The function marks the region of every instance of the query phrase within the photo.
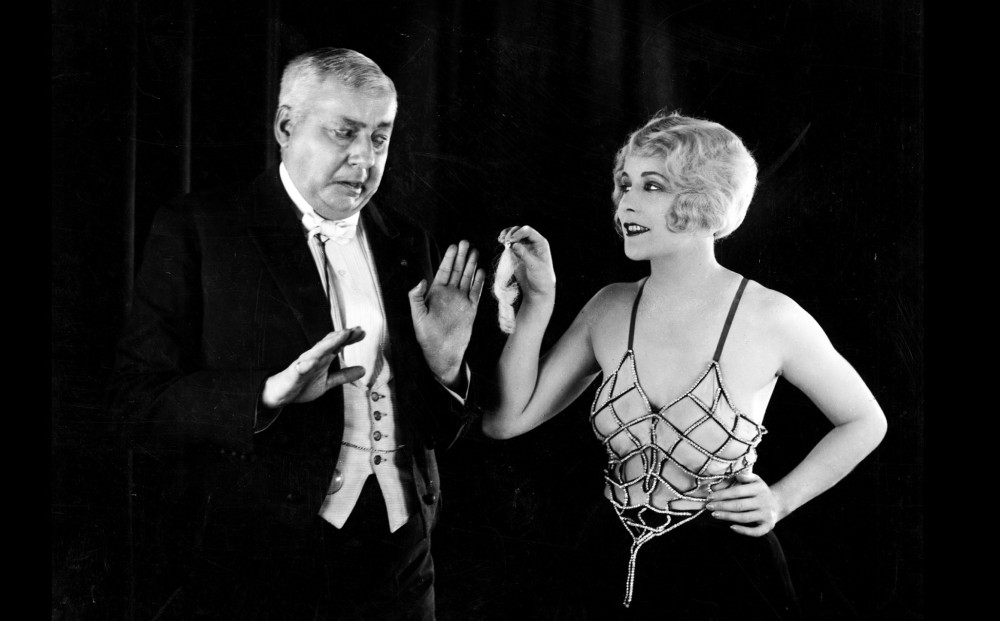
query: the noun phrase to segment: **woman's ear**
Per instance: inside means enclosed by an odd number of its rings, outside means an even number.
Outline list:
[[[290,107],[286,105],[281,105],[278,109],[275,116],[274,127],[275,136],[278,143],[282,148],[287,144],[290,139],[294,123]]]

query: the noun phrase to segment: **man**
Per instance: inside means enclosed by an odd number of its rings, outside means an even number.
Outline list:
[[[430,536],[441,500],[434,448],[448,446],[471,418],[470,371],[463,361],[484,280],[477,253],[464,241],[449,247],[440,260],[426,232],[399,215],[370,202],[382,179],[397,108],[394,84],[369,58],[351,50],[324,48],[294,58],[284,70],[274,128],[282,163],[248,184],[188,196],[156,215],[136,284],[132,315],[120,344],[113,386],[116,405],[136,446],[171,452],[177,471],[165,494],[163,541],[176,565],[180,586],[157,613],[161,618],[264,619],[434,619],[434,594]]]

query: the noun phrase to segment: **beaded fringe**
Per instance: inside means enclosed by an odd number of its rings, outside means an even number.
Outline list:
[[[634,584],[634,580],[637,558],[637,554],[642,542],[636,542],[631,547],[627,578],[626,591],[625,598],[623,604],[626,608],[628,608],[632,599]]]

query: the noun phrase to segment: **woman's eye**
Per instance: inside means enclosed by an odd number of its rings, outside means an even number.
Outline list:
[[[618,186],[620,190],[620,191],[624,193],[629,191],[631,189],[631,185],[627,183],[624,183],[620,182]]]
[[[644,184],[644,191],[661,191],[664,189],[659,185],[652,182],[648,182]]]

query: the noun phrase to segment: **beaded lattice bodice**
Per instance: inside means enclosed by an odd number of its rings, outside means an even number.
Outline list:
[[[639,381],[633,346],[635,318],[642,292],[640,288],[633,306],[628,348],[614,372],[604,379],[592,403],[590,419],[593,431],[606,449],[608,461],[605,471],[606,494],[623,524],[633,539],[625,602],[626,607],[631,600],[636,554],[642,544],[702,514],[708,493],[731,486],[738,473],[751,469],[756,459],[756,447],[767,430],[743,413],[734,405],[726,388],[719,360],[728,331],[746,283],[743,279],[731,307],[712,361],[688,390],[659,408],[653,406]]]

